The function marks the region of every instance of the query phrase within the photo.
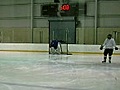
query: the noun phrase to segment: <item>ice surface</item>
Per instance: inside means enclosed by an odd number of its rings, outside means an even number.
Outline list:
[[[39,53],[35,53],[9,52],[0,52],[0,90],[120,90],[120,56],[113,56],[111,65],[107,62],[106,64],[101,63],[102,59],[103,59],[103,55],[83,55],[51,55],[44,53],[45,54]]]

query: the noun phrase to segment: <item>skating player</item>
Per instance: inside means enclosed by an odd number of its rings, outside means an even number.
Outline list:
[[[103,45],[100,46],[100,50],[102,50],[104,46],[105,50],[104,51],[104,61],[103,59],[102,63],[106,63],[107,55],[109,55],[109,63],[111,63],[111,58],[113,53],[114,47],[116,51],[117,49],[118,51],[118,47],[116,47],[116,44],[114,38],[112,38],[112,34],[108,34],[107,37],[104,42]]]

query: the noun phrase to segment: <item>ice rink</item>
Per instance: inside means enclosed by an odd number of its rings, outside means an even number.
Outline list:
[[[50,55],[46,53],[42,53],[18,52],[0,52],[0,90],[120,90],[120,56],[118,55],[114,55],[112,59],[112,63],[110,65],[108,62],[105,64],[101,63],[102,58],[103,60],[103,55],[92,54],[92,55],[85,54],[79,55]]]

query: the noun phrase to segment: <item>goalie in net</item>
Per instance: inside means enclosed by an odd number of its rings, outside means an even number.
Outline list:
[[[50,47],[49,53],[52,54],[60,54],[67,53],[67,44],[65,44],[65,41],[59,40],[53,40],[50,42],[49,49]]]

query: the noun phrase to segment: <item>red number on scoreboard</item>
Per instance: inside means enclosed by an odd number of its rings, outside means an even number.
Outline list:
[[[70,9],[70,5],[68,4],[64,4],[61,6],[61,10],[64,11],[69,11]]]

